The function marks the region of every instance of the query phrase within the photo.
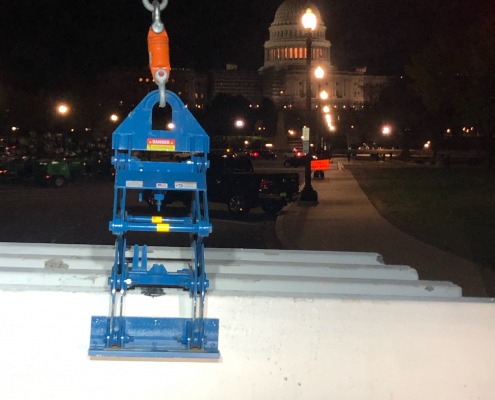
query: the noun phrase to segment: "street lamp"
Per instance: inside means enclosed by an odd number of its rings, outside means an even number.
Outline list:
[[[315,30],[317,22],[316,16],[309,7],[302,17],[302,24],[306,32],[306,126],[309,128],[311,116],[311,70],[312,48],[312,31]],[[313,203],[317,203],[318,199],[318,195],[311,185],[311,163],[312,155],[311,146],[309,146],[307,156],[306,154],[305,173],[305,183],[300,195],[300,202]],[[308,142],[311,143],[311,132],[309,132]]]
[[[329,96],[327,91],[323,90],[319,92],[318,99],[318,107],[316,115],[316,149],[317,151],[321,150],[322,146],[323,139],[323,135],[321,132],[321,118],[322,120],[321,109],[322,101],[324,101],[328,100]]]
[[[57,105],[56,109],[58,114],[62,115],[66,115],[69,113],[70,109],[68,105],[64,103],[61,103]]]
[[[235,127],[239,129],[243,128],[245,124],[244,120],[240,119],[237,119],[235,122]]]
[[[324,69],[320,66],[318,66],[315,70],[315,77],[318,79],[322,79],[324,77],[325,73]]]

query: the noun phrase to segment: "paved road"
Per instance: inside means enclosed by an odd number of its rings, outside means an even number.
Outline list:
[[[10,242],[73,243],[96,244],[114,244],[114,236],[108,231],[108,222],[111,218],[113,199],[113,184],[109,182],[90,182],[70,185],[60,189],[31,186],[0,186],[0,241]],[[250,214],[242,219],[235,219],[229,215],[224,204],[210,204],[210,219],[213,225],[213,233],[205,240],[208,247],[231,248],[280,248],[275,233],[275,217],[267,215],[260,209],[252,210]],[[128,243],[174,246],[189,246],[189,236],[185,234],[130,233]],[[147,205],[138,202],[137,197],[130,203],[134,209],[147,208]],[[186,211],[180,204],[174,204],[168,211],[180,213]]]

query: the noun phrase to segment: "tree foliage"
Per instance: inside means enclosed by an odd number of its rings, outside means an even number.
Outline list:
[[[456,130],[463,126],[473,126],[491,142],[492,135],[495,128],[494,111],[495,101],[495,77],[493,73],[493,66],[495,62],[495,13],[487,13],[478,21],[463,29],[464,35],[451,36],[444,34],[435,36],[427,46],[413,57],[410,64],[406,69],[408,76],[412,79],[415,92],[419,95],[428,112],[444,128],[451,127]]]
[[[276,134],[277,120],[277,111],[275,105],[271,100],[264,98],[261,103],[259,108],[253,107],[249,100],[242,96],[233,96],[221,93],[220,92],[212,101],[207,108],[201,122],[203,123],[206,130],[211,136],[256,135],[259,127],[263,127],[262,134],[266,136],[272,136]],[[239,119],[245,123],[242,128],[236,127],[235,122]]]

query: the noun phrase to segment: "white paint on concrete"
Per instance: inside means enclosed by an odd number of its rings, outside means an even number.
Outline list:
[[[206,317],[220,319],[219,346],[222,358],[217,361],[165,360],[91,360],[88,355],[91,315],[108,315],[109,295],[103,291],[91,292],[80,282],[105,279],[109,249],[101,246],[74,248],[71,256],[87,260],[90,267],[85,271],[79,266],[75,270],[68,249],[59,246],[29,245],[16,258],[14,247],[0,246],[0,339],[2,398],[11,400],[112,398],[127,399],[284,399],[377,399],[449,399],[492,399],[495,364],[495,306],[492,299],[462,298],[456,286],[448,283],[414,281],[407,268],[402,268],[405,279],[360,279],[352,274],[347,279],[327,276],[327,268],[342,270],[347,259],[349,267],[371,271],[374,264],[380,276],[386,267],[377,256],[362,255],[354,265],[349,254],[312,253],[311,261],[299,267],[299,276],[284,265],[277,267],[277,259],[283,262],[293,256],[282,251],[262,256],[264,252],[227,250],[214,253],[219,269],[212,278],[212,283],[225,284],[225,288],[211,291],[207,296]],[[188,317],[191,305],[185,292],[168,290],[165,296],[154,298],[141,295],[137,291],[128,295],[125,313],[129,316],[169,317]],[[375,286],[375,292],[320,292],[320,288],[333,286],[341,288]],[[251,256],[254,270],[259,262],[272,262],[263,275],[245,272]],[[324,276],[304,276],[304,267],[325,270]],[[423,294],[405,295],[406,287],[422,287]],[[185,250],[175,249],[166,253],[180,259]],[[46,266],[44,261],[58,258],[64,261]],[[228,265],[242,273],[227,273]],[[445,297],[441,291],[458,291]],[[340,280],[346,280],[346,285],[333,285]],[[298,280],[304,290],[295,290]],[[9,279],[18,281],[10,287]],[[22,259],[18,267],[12,265]]]
[[[495,306],[486,302],[461,302],[399,301],[364,299],[210,296],[208,300],[208,317],[220,317],[220,340],[221,360],[213,362],[117,360],[113,361],[96,361],[88,359],[90,316],[107,313],[108,297],[101,293],[35,292],[0,291],[0,302],[10,306],[1,308],[2,338],[0,342],[2,394],[3,399],[85,399],[91,398],[148,399],[293,399],[450,399],[492,399],[495,364],[495,345],[493,339],[495,324]],[[135,295],[130,302],[129,313],[146,315],[177,310],[173,301],[162,310],[160,306],[164,299],[153,299]]]

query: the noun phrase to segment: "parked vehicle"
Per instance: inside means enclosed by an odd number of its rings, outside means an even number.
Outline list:
[[[35,173],[39,169],[38,166],[39,162],[35,158],[24,156],[25,157],[14,158],[9,160],[2,163],[0,167],[0,177],[2,182],[12,183],[16,183],[29,182],[34,180]]]
[[[35,164],[33,172],[34,177],[36,181],[40,184],[50,186],[61,187],[71,180],[71,172],[69,167],[69,163],[66,161],[44,160],[40,160]]]
[[[276,159],[276,155],[273,151],[269,150],[251,150],[249,154],[249,156],[253,159],[272,160]]]
[[[299,188],[299,173],[255,173],[250,157],[245,155],[215,153],[209,155],[210,165],[206,173],[208,196],[208,201],[216,203],[222,203],[226,205],[230,213],[238,216],[247,214],[252,208],[261,207],[266,213],[275,214],[282,210],[284,206],[298,198]],[[187,191],[164,191],[160,193],[149,190],[145,190],[142,197],[150,206],[154,207],[168,204],[178,201],[187,206],[191,203],[191,193]]]
[[[286,167],[292,167],[296,168],[297,167],[304,166],[306,162],[306,156],[291,156],[293,157],[289,157],[285,158],[283,165]]]
[[[1,163],[0,168],[0,181],[11,183],[28,183],[33,182],[45,186],[63,187],[66,183],[88,177],[88,164],[87,160],[79,158],[55,159],[50,159],[46,158],[40,159],[25,156]]]
[[[295,153],[292,155],[285,155],[285,157],[283,165],[286,167],[298,167],[305,166],[306,164],[308,155],[304,153],[298,152],[299,153]],[[312,155],[312,159],[317,159],[318,157],[314,155]]]
[[[267,213],[276,214],[287,204],[297,199],[299,190],[299,175],[295,173],[255,173],[250,157],[235,155],[210,154],[210,166],[207,172],[208,197],[210,201],[215,202],[225,203],[230,213],[237,215],[247,214],[251,209],[259,206]]]

